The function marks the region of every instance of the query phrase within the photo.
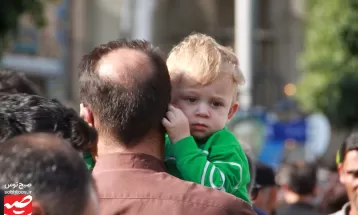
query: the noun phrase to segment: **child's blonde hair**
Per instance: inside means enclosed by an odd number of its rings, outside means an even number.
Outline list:
[[[211,37],[204,34],[197,34],[199,33],[190,35],[172,49],[166,62],[169,70],[171,80],[173,84],[180,82],[181,78],[184,76],[193,80],[199,84],[204,85],[209,84],[217,78],[220,74],[225,73],[231,77],[234,85],[236,85],[234,94],[235,102],[237,99],[238,85],[242,85],[245,81],[240,69],[238,59],[232,49],[219,44]],[[232,65],[232,69],[223,69],[224,64]]]

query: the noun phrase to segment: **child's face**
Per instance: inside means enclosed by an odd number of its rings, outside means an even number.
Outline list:
[[[172,102],[176,107],[181,109],[188,118],[190,126],[191,135],[197,138],[203,138],[208,136],[219,130],[224,128],[226,124],[236,111],[239,105],[233,103],[234,84],[226,77],[219,77],[208,85],[203,86],[187,80],[182,80],[181,83],[173,88]]]

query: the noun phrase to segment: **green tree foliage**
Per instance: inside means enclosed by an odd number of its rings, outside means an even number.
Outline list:
[[[342,26],[341,38],[346,49],[350,54],[356,57],[358,56],[358,0],[349,0],[349,12],[347,15],[345,22]]]
[[[311,111],[321,111],[327,115],[330,120],[335,126],[349,129],[358,125],[358,0],[308,0],[307,10],[305,40],[305,48],[300,61],[300,65],[303,72],[302,79],[298,86],[298,93],[297,97],[305,109]]]
[[[1,41],[0,48],[1,48],[0,53],[6,46],[8,39],[15,35],[19,25],[19,21],[20,17],[24,14],[28,14],[32,19],[34,24],[39,27],[42,27],[46,25],[46,21],[44,12],[45,8],[45,3],[52,0],[1,0],[0,9],[0,43]]]

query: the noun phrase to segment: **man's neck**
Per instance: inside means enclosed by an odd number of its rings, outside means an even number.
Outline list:
[[[115,138],[110,138],[108,134],[104,135],[99,135],[98,142],[98,157],[106,154],[117,153],[141,153],[151,155],[161,160],[164,160],[164,137],[157,134],[151,134],[151,133],[144,137],[142,141],[132,146],[128,147],[122,142]]]

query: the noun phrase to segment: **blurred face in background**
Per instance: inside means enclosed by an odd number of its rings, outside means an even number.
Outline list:
[[[349,200],[350,200],[352,208],[353,207],[355,207],[355,209],[358,209],[358,150],[352,150],[347,152],[343,162],[339,166],[339,168],[340,182],[345,185]]]

